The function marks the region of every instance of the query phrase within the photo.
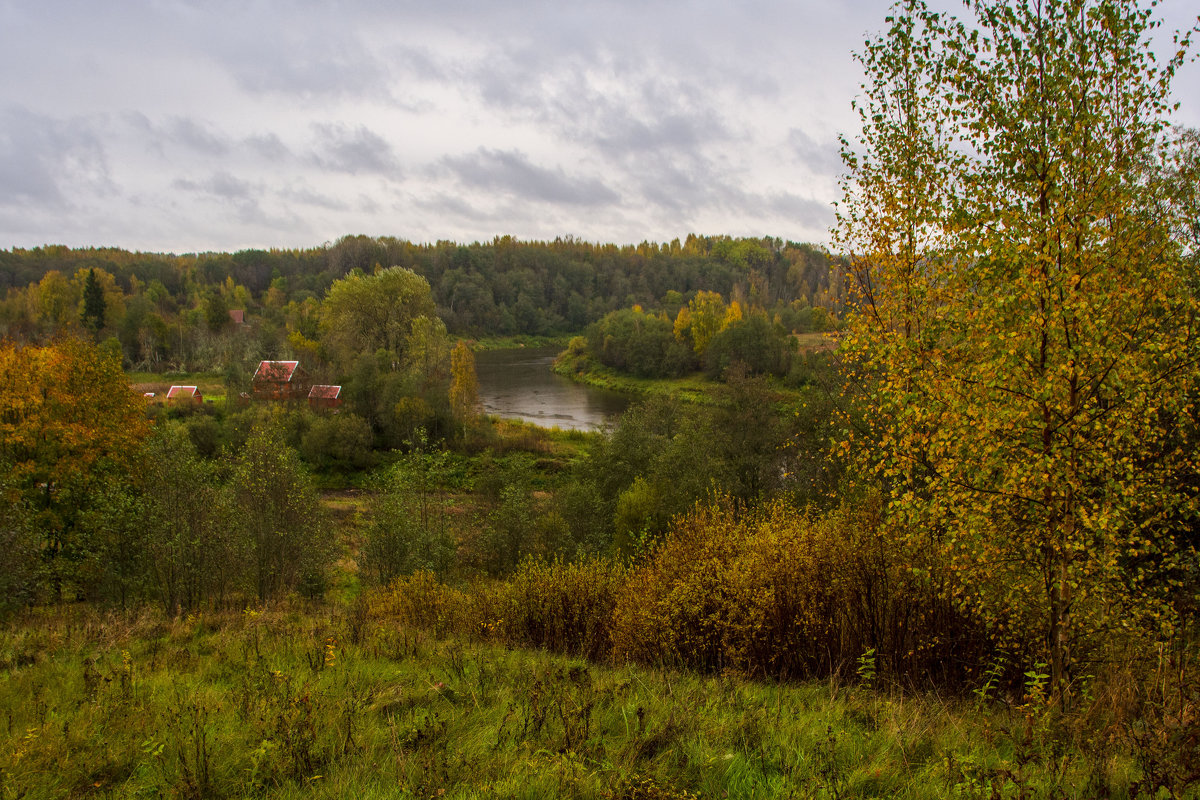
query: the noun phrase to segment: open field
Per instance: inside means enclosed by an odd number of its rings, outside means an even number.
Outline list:
[[[1120,754],[1087,754],[1045,707],[995,705],[884,693],[834,680],[817,684],[762,684],[730,676],[700,676],[659,669],[605,666],[479,640],[442,639],[379,613],[368,602],[310,607],[296,602],[269,610],[246,609],[168,620],[149,613],[138,616],[103,615],[81,606],[42,610],[0,629],[0,797],[421,797],[602,798],[1073,797],[1126,796],[1134,763]]]

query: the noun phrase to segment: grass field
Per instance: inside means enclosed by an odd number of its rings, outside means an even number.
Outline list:
[[[247,610],[169,620],[154,616],[104,615],[82,606],[47,610],[8,624],[0,634],[0,797],[219,797],[610,798],[1089,797],[1126,795],[1132,764],[1121,756],[1089,757],[1051,737],[1053,720],[1043,711],[884,693],[832,683],[762,684],[730,676],[699,676],[658,669],[606,666],[478,641],[444,640],[372,613],[369,604],[306,606],[298,603],[268,611]]]

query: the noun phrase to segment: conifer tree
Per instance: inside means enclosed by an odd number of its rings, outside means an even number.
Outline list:
[[[89,269],[85,280],[83,292],[83,307],[81,318],[85,327],[95,335],[103,328],[105,320],[106,304],[102,287],[93,269]]]

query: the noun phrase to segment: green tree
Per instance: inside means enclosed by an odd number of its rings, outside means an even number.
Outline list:
[[[315,490],[293,449],[286,444],[269,419],[254,426],[233,469],[235,523],[243,534],[253,570],[252,583],[260,600],[264,601],[277,597],[284,591],[301,588],[302,584],[321,585],[332,549],[332,539]]]
[[[478,384],[474,355],[470,347],[461,339],[455,346],[451,354],[451,381],[449,389],[449,401],[454,417],[466,426],[477,417],[479,407]]]
[[[105,320],[106,306],[103,289],[97,277],[94,269],[89,269],[85,281],[83,291],[83,307],[81,315],[81,319],[85,327],[95,335],[103,328]]]
[[[23,606],[30,605],[36,600],[40,583],[39,569],[41,565],[38,539],[30,524],[24,505],[21,501],[10,502],[6,485],[0,485],[5,494],[0,496],[0,617]]]
[[[376,478],[373,510],[364,548],[364,566],[380,585],[386,585],[396,578],[420,570],[426,570],[441,575],[453,567],[457,547],[450,529],[440,487],[447,465],[447,451],[431,449],[424,430],[419,430],[410,445],[411,451]]]
[[[1026,630],[1050,661],[1053,687],[1065,698],[1073,666],[1094,634],[1119,626],[1170,629],[1168,609],[1152,591],[1153,577],[1175,556],[1168,522],[1195,512],[1189,495],[1164,490],[1193,460],[1184,426],[1196,385],[1196,297],[1189,289],[1178,243],[1158,212],[1167,200],[1156,174],[1166,134],[1170,81],[1187,48],[1160,66],[1149,53],[1152,13],[1131,0],[973,1],[969,24],[933,14],[910,0],[895,11],[888,34],[870,41],[861,57],[868,75],[859,152],[844,148],[849,175],[837,232],[856,279],[854,311],[845,343],[851,384],[865,387],[866,465],[889,489],[893,514],[919,542],[938,550],[956,578],[960,600],[996,624]]]
[[[218,480],[216,464],[197,459],[188,440],[179,427],[162,426],[149,440],[147,448],[147,466],[141,479],[142,507],[139,525],[146,533],[147,568],[150,588],[167,613],[179,613],[197,609],[204,603],[219,599],[228,591],[246,583],[246,543],[237,536],[228,491]]]
[[[321,306],[320,317],[321,340],[328,358],[341,369],[345,369],[362,353],[372,354],[381,349],[387,351],[398,364],[402,362],[413,328],[413,321],[419,317],[435,318],[435,309],[429,285],[425,279],[412,271],[401,267],[378,270],[374,275],[366,275],[356,270],[331,285]]]
[[[22,504],[29,523],[41,536],[41,549],[57,594],[68,583],[81,584],[85,578],[80,566],[95,554],[85,513],[107,484],[125,482],[137,471],[139,446],[148,428],[141,399],[130,390],[117,356],[82,340],[67,338],[45,347],[0,345],[0,463],[6,468],[1,478],[9,494],[8,501]]]

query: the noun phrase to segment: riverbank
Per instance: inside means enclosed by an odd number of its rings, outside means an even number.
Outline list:
[[[715,383],[709,380],[701,372],[678,378],[640,378],[605,367],[587,356],[576,356],[564,352],[554,364],[553,371],[557,374],[593,388],[632,395],[642,398],[654,396],[669,396],[683,401],[704,405],[716,405],[717,401],[714,395]]]
[[[539,336],[530,335],[496,336],[485,337],[471,341],[471,348],[476,352],[525,348],[539,348],[554,347],[560,350],[565,349],[570,340],[575,334],[561,334],[563,335]]]
[[[554,362],[553,371],[557,374],[593,388],[632,395],[642,398],[654,396],[670,397],[679,400],[700,405],[720,405],[724,402],[721,397],[725,384],[711,379],[701,370],[679,378],[642,378],[607,367],[591,357],[581,339],[573,347],[570,341]],[[815,357],[814,370],[821,370],[825,358],[837,348],[837,333],[808,333],[795,335],[796,356],[806,360]],[[802,386],[785,385],[783,380],[768,377],[768,384],[782,405],[803,401],[805,390]]]
[[[677,378],[641,378],[609,368],[584,355],[576,355],[564,352],[554,364],[553,371],[559,375],[592,388],[634,396],[640,400],[652,397],[667,397],[684,402],[704,406],[720,406],[726,403],[726,384],[709,378],[701,371]],[[767,383],[777,405],[785,406],[803,402],[806,389],[783,385],[779,379],[768,378]]]

